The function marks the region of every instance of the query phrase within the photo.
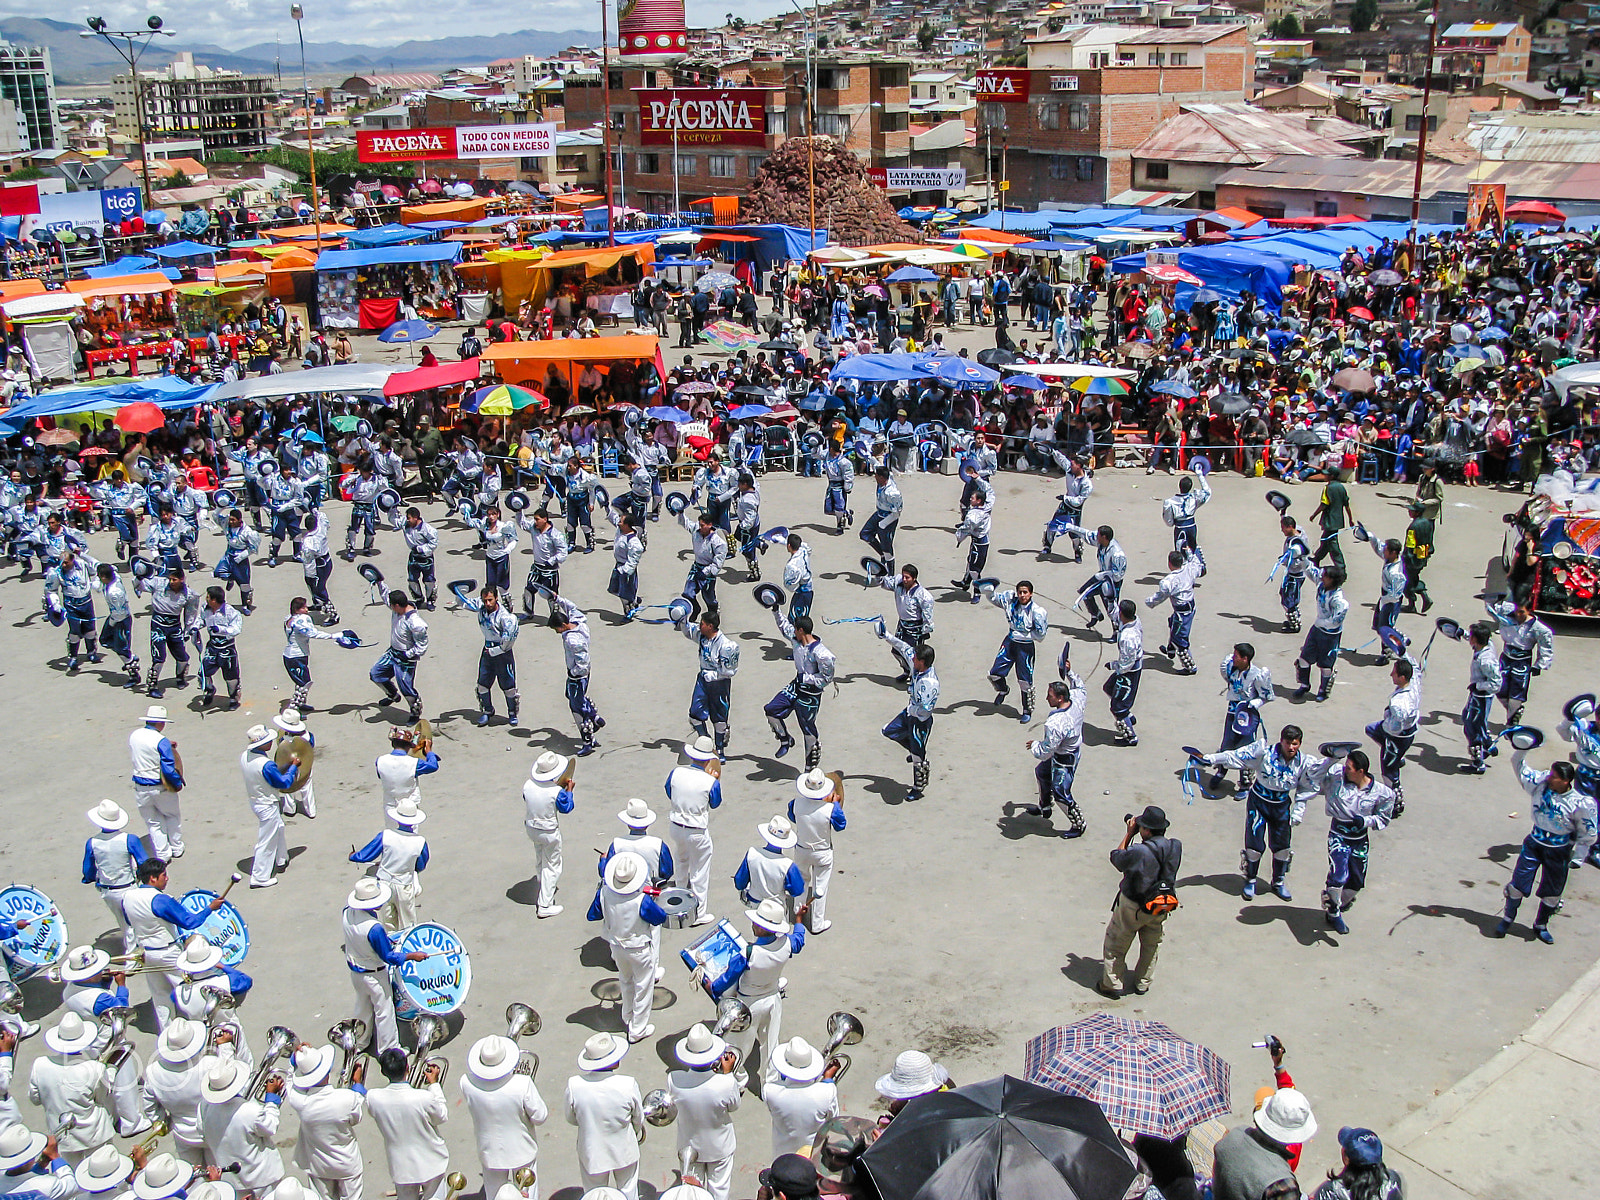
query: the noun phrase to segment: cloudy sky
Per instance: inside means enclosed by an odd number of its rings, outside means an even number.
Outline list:
[[[306,12],[305,31],[308,42],[340,41],[379,45],[457,35],[490,35],[524,28],[559,29],[599,28],[598,0],[542,0],[536,5],[510,7],[463,0],[302,0]],[[129,4],[121,0],[62,11],[44,11],[29,0],[0,0],[0,16],[45,16],[62,21],[102,15],[116,27],[137,28],[151,12],[159,13],[181,41],[210,42],[232,49],[281,37],[286,42],[294,39],[294,24],[289,15],[291,0],[153,0],[148,4]],[[690,24],[719,24],[726,13],[733,10],[750,20],[789,8],[785,0],[687,0]],[[614,28],[616,0],[612,0],[611,20]]]

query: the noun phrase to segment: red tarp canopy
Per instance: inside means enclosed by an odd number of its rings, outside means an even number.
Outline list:
[[[758,236],[730,233],[710,232],[701,235],[702,241],[745,242],[757,242],[761,240]]]
[[[475,358],[392,374],[384,386],[384,396],[397,396],[477,380],[479,376],[479,358]]]

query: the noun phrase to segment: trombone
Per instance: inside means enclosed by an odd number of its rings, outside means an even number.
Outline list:
[[[825,1072],[830,1068],[836,1068],[831,1077],[835,1085],[846,1075],[852,1063],[848,1055],[834,1053],[842,1046],[860,1044],[865,1032],[862,1022],[853,1014],[841,1010],[831,1014],[827,1021],[827,1040],[822,1050],[825,1061]]]
[[[341,1050],[343,1055],[335,1086],[346,1088],[352,1087],[357,1066],[364,1060],[364,1049],[369,1037],[369,1031],[365,1021],[358,1018],[345,1018],[330,1028],[327,1035],[329,1043]]]
[[[515,1043],[525,1036],[536,1036],[542,1028],[542,1017],[528,1005],[514,1001],[506,1009],[506,1018],[508,1025],[506,1036]],[[531,1079],[535,1077],[540,1064],[539,1056],[531,1050],[521,1049],[519,1045],[519,1058],[513,1073],[526,1075]]]
[[[246,1093],[251,1098],[258,1100],[263,1098],[270,1075],[280,1060],[292,1053],[300,1042],[293,1030],[280,1025],[270,1027],[268,1033],[268,1043]]]
[[[450,1066],[449,1059],[442,1055],[432,1055],[431,1051],[446,1040],[449,1034],[448,1027],[444,1019],[434,1014],[421,1013],[413,1021],[413,1028],[416,1041],[416,1058],[408,1083],[415,1088],[426,1087],[426,1072],[431,1065],[437,1067],[439,1072],[438,1082],[442,1084],[447,1077]]]

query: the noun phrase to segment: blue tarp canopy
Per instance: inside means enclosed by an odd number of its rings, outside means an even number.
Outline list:
[[[758,241],[722,243],[722,253],[731,253],[734,259],[750,259],[757,271],[764,274],[773,262],[805,258],[813,248],[822,248],[830,242],[826,229],[812,231],[799,227],[777,224],[706,226],[696,227],[703,233],[731,233],[756,237]]]
[[[155,259],[141,256],[128,255],[105,264],[87,268],[85,274],[88,278],[99,279],[159,271],[174,282],[182,279],[181,273],[177,268],[160,266]]]
[[[411,224],[411,228],[435,233],[467,227],[468,223],[459,221],[441,220],[432,220]]]
[[[102,387],[67,388],[28,398],[10,409],[0,420],[0,436],[10,436],[19,432],[30,420],[45,416],[55,417],[94,411],[110,411],[139,401],[152,402],[164,409],[186,408],[204,402],[217,388],[217,384],[190,384],[174,376],[159,376]]]
[[[149,248],[149,253],[161,259],[185,259],[205,257],[214,259],[220,253],[217,246],[190,241],[179,241]]]
[[[1035,234],[1048,232],[1052,224],[1049,214],[1036,212],[1032,213],[1010,212],[1001,213],[997,211],[988,213],[967,223],[970,227],[984,229],[1003,230],[1020,234]]]
[[[920,365],[927,361],[927,356],[907,354],[868,354],[849,356],[834,366],[829,375],[830,382],[851,379],[863,382],[883,382],[901,380],[928,380],[931,375]]]
[[[433,262],[454,262],[458,260],[462,249],[459,243],[429,243],[417,245],[406,245],[350,250],[326,250],[319,255],[315,266],[318,271],[347,270],[368,266]]]
[[[1143,213],[1121,218],[1117,223],[1123,227],[1161,231],[1176,230],[1181,228],[1196,217],[1191,213]]]
[[[1125,224],[1129,218],[1142,215],[1139,209],[1099,207],[1072,211],[1047,211],[1043,214],[1048,218],[1052,226],[1115,226]]]
[[[431,231],[414,226],[408,226],[391,223],[376,227],[355,230],[345,236],[346,244],[353,248],[369,248],[421,242],[433,236]]]
[[[1242,290],[1250,290],[1271,310],[1276,311],[1282,303],[1282,288],[1291,279],[1293,262],[1305,260],[1305,253],[1292,254],[1258,250],[1255,243],[1231,243],[1214,246],[1178,250],[1178,265],[1202,279],[1203,284],[1237,301]],[[1112,264],[1117,273],[1128,274],[1143,270],[1147,261],[1143,251],[1115,258]],[[1195,286],[1179,284],[1174,297],[1178,309],[1188,309]]]

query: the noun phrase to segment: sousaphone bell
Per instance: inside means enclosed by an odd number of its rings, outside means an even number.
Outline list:
[[[834,1053],[841,1047],[859,1044],[864,1036],[864,1026],[858,1017],[846,1011],[838,1011],[830,1015],[827,1021],[827,1039],[822,1049],[822,1054],[825,1060],[825,1072],[832,1067],[836,1067],[831,1077],[835,1083],[842,1079],[851,1067],[851,1058],[847,1055]]]
[[[505,1035],[514,1042],[525,1036],[536,1036],[542,1027],[542,1018],[531,1006],[518,1002],[512,1002],[506,1009],[507,1030]],[[540,1064],[539,1056],[534,1051],[521,1049],[519,1045],[519,1058],[513,1073],[535,1078]]]

